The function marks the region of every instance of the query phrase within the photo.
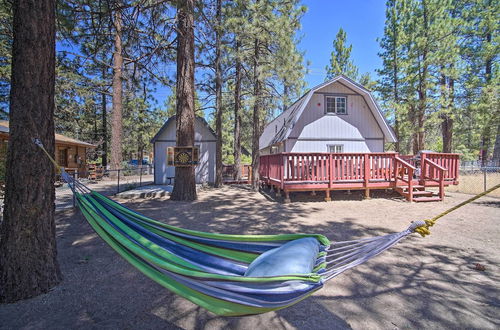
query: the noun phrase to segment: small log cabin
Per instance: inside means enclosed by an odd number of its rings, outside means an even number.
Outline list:
[[[69,172],[77,172],[79,176],[84,176],[87,171],[87,151],[90,149],[96,149],[95,145],[55,133],[55,158],[58,164],[63,167]],[[2,150],[0,153],[5,153],[5,152],[9,138],[9,122],[4,120],[0,122],[0,138],[2,146]]]
[[[410,201],[418,202],[444,200],[444,187],[450,184],[458,184],[459,155],[428,152],[413,156],[403,156],[393,152],[385,152],[385,143],[396,142],[396,136],[388,124],[370,91],[347,77],[340,75],[311,89],[266,126],[259,141],[261,155],[260,159],[259,176],[262,183],[285,194],[285,202],[290,201],[290,191],[325,191],[325,200],[331,200],[330,193],[334,190],[364,190],[368,199],[372,189],[393,189]],[[425,190],[428,187],[438,187],[438,192]]]

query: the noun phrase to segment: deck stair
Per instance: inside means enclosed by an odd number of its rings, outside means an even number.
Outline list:
[[[413,192],[412,193],[412,202],[423,202],[440,201],[442,200],[439,195],[432,191],[425,190],[425,186],[421,185],[413,185],[412,188]],[[395,189],[399,194],[409,200],[409,186],[400,186]]]

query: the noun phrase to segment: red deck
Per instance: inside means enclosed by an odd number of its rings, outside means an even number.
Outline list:
[[[286,201],[290,200],[289,195],[290,191],[325,191],[325,200],[330,200],[330,190],[364,190],[367,198],[371,189],[394,189],[410,201],[421,201],[442,200],[444,196],[444,186],[458,183],[459,163],[459,154],[431,153],[421,153],[420,168],[421,174],[416,177],[417,172],[416,161],[413,156],[401,156],[396,153],[282,153],[277,154],[261,156],[259,174],[261,182],[285,193]],[[431,192],[425,191],[425,187],[440,187],[437,195]]]

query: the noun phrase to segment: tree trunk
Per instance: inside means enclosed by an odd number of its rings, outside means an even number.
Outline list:
[[[178,21],[177,28],[178,32],[177,41],[177,73],[176,96],[176,114],[177,146],[194,146],[194,122],[195,118],[194,103],[194,29],[194,0],[178,0]],[[171,198],[173,200],[191,201],[196,199],[195,167],[176,167],[174,186]]]
[[[102,140],[103,138],[102,147],[102,165],[105,169],[107,166],[107,145],[108,143],[107,138],[108,140],[107,131],[107,106],[106,95],[104,92],[101,94],[102,100],[102,132]],[[104,75],[103,73],[103,77],[104,79]]]
[[[453,120],[451,116],[454,103],[454,79],[447,77],[444,74],[441,79],[442,91],[444,95],[442,97],[446,102],[444,106],[443,112],[440,117],[441,117],[442,121],[441,125],[443,149],[442,152],[447,153],[452,153],[453,131]]]
[[[235,74],[234,109],[234,142],[233,146],[234,164],[234,180],[240,180],[242,175],[241,170],[241,116],[240,112],[241,106],[241,75],[242,71],[241,66],[241,61],[238,55],[236,59]],[[238,54],[240,46],[239,40],[236,43],[236,53]]]
[[[10,99],[10,135],[7,159],[4,219],[0,224],[0,302],[11,302],[35,296],[47,292],[61,281],[62,277],[57,260],[57,253],[55,236],[54,207],[55,196],[54,187],[55,170],[53,165],[48,158],[33,142],[32,138],[39,138],[49,153],[54,156],[55,143],[53,114],[54,109],[55,59],[55,0],[42,0],[34,1],[20,0],[13,2],[13,22],[12,69]]]
[[[122,85],[123,69],[122,38],[122,18],[120,9],[116,9],[114,15],[115,40],[114,44],[115,48],[113,56],[113,79],[112,84],[113,88],[112,97],[112,107],[111,138],[111,169],[116,170],[121,167],[122,157],[122,133],[123,129],[122,124],[122,99],[123,87]],[[113,177],[117,172],[112,172]]]
[[[484,129],[482,130],[481,147],[481,156],[482,166],[486,166],[487,163],[491,145],[491,119],[484,125]],[[485,72],[486,88],[489,88],[492,76],[492,67],[493,57],[490,56],[486,59],[485,64]],[[492,34],[489,30],[486,34],[486,43],[491,44],[492,38]],[[491,1],[488,1],[488,6],[491,6]]]
[[[222,31],[221,27],[222,21],[221,14],[222,16],[222,0],[217,0],[216,26],[215,31],[216,31],[215,56],[215,82],[216,104],[216,135],[217,133],[216,142],[216,171],[215,186],[216,188],[221,187],[223,183],[222,162],[222,116],[223,112],[222,103],[222,73],[221,50],[221,37]]]
[[[259,175],[260,159],[259,140],[261,131],[260,126],[261,98],[261,85],[259,69],[260,43],[258,39],[255,39],[254,44],[254,99],[253,120],[252,143],[252,182],[251,182],[253,190],[258,190],[259,186]]]
[[[397,32],[396,23],[393,23],[393,33],[394,37],[393,50],[392,54],[393,56],[393,87],[394,101],[396,105],[399,106],[399,87],[398,74],[399,66],[397,50],[398,36]],[[396,140],[395,145],[395,151],[399,154],[401,149],[400,144],[400,122],[399,118],[400,116],[398,112],[398,108],[397,106],[394,110]]]

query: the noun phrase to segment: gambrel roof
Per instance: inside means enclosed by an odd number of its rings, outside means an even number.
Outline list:
[[[356,92],[365,99],[375,119],[383,132],[386,142],[396,142],[397,140],[395,135],[391,128],[388,124],[383,115],[380,108],[373,97],[370,91],[360,84],[343,75],[339,75],[330,80],[316,86],[309,90],[287,109],[268,124],[265,128],[260,138],[259,143],[260,149],[282,142],[288,138],[295,124],[300,117],[310,100],[313,94],[317,91],[335,82],[339,82]],[[275,129],[276,125],[278,128],[277,132]]]

